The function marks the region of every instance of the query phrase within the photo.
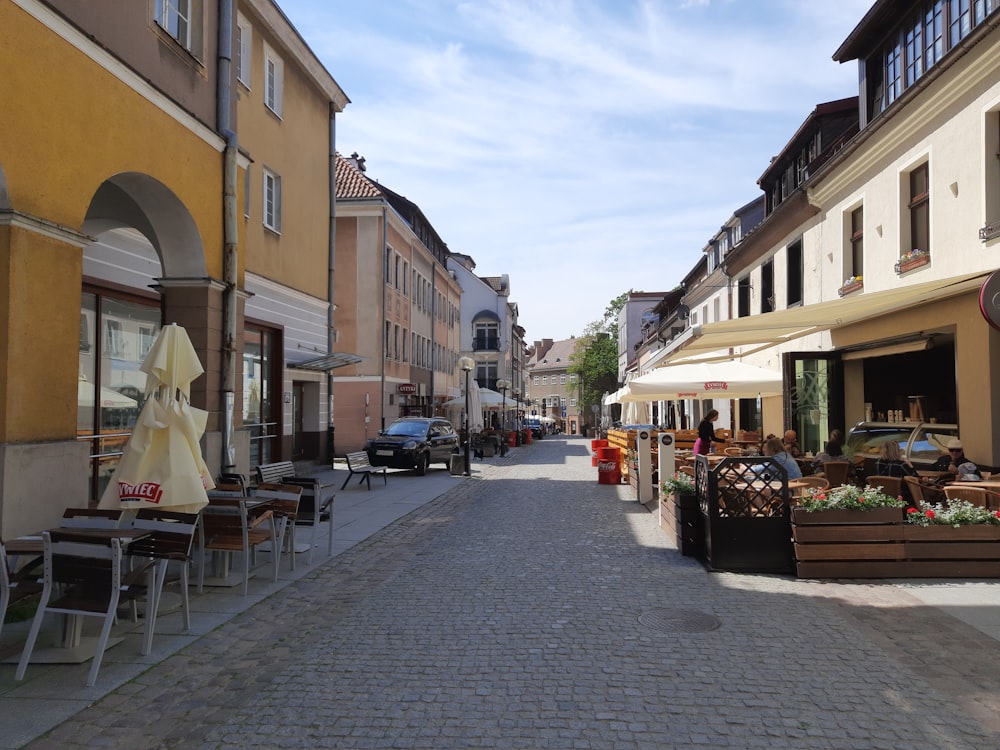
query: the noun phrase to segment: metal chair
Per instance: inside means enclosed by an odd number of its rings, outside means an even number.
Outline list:
[[[102,618],[102,627],[86,685],[94,686],[120,600],[133,599],[146,593],[148,587],[143,583],[147,572],[146,565],[126,575],[122,575],[122,546],[119,538],[87,536],[84,530],[68,529],[43,532],[44,558],[44,584],[39,604],[15,674],[15,680],[19,681],[23,679],[45,615],[49,613]]]
[[[0,542],[0,633],[2,633],[3,621],[9,606],[38,594],[43,590],[43,585],[40,581],[38,567],[39,557],[25,565],[14,567],[8,557],[4,545]]]
[[[162,591],[169,562],[179,562],[183,622],[185,631],[190,631],[191,625],[189,594],[189,567],[192,559],[191,550],[200,515],[183,513],[153,508],[138,509],[132,527],[149,531],[149,535],[130,544],[125,553],[132,558],[146,558],[160,562],[155,568],[157,574],[147,602],[146,621],[142,654],[149,654]]]

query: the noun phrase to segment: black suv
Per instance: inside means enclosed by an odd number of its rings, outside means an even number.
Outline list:
[[[427,418],[409,417],[395,420],[375,438],[368,440],[365,449],[371,465],[405,469],[414,469],[418,475],[423,476],[431,463],[441,463],[450,466],[450,457],[458,448],[459,438],[451,424],[446,420],[438,418]]]

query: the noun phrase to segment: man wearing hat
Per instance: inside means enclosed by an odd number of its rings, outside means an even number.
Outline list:
[[[962,464],[969,463],[975,463],[966,457],[962,443],[958,438],[951,438],[947,444],[946,448],[948,453],[937,460],[933,466],[933,470],[938,471],[946,471],[955,474],[959,474],[959,468]]]

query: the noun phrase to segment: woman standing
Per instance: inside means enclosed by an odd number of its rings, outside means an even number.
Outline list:
[[[713,441],[724,445],[729,442],[724,438],[720,438],[716,436],[713,423],[719,418],[719,412],[713,408],[705,416],[698,426],[698,436],[694,444],[693,452],[697,455],[704,455],[710,453],[710,446]]]

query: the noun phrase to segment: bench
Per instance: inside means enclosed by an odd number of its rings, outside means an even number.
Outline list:
[[[285,477],[295,477],[295,469],[294,464],[290,461],[280,461],[256,466],[257,483],[262,484],[280,484]]]
[[[384,482],[387,485],[387,467],[381,466],[377,467],[370,464],[368,456],[365,451],[346,453],[347,466],[349,473],[342,486],[341,491],[345,488],[351,477],[357,474],[363,476],[358,482],[366,481],[369,492],[370,490],[370,477],[372,473],[382,473]]]

